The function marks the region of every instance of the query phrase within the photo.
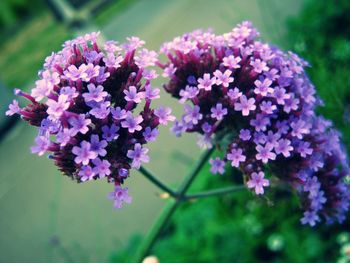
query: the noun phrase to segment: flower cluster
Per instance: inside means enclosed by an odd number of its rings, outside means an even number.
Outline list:
[[[64,174],[80,182],[99,179],[106,177],[108,181],[115,183],[115,191],[111,193],[109,197],[115,200],[115,207],[120,208],[123,202],[131,202],[127,188],[122,189],[121,185],[128,176],[131,168],[140,168],[141,162],[149,162],[148,149],[143,145],[155,140],[158,134],[157,128],[160,124],[165,125],[174,119],[169,108],[161,107],[154,109],[150,107],[152,100],[158,99],[160,90],[156,88],[152,88],[150,83],[157,75],[154,69],[150,69],[158,60],[156,52],[141,48],[144,42],[135,37],[128,38],[128,42],[122,46],[113,41],[107,41],[102,48],[97,43],[98,33],[92,33],[66,42],[60,52],[54,53],[45,60],[44,68],[39,74],[39,79],[30,94],[16,89],[15,94],[29,99],[30,104],[22,109],[15,99],[5,114],[9,115],[18,114],[32,125],[37,126],[39,131],[31,151],[40,156],[47,152],[51,152],[49,156]]]
[[[323,103],[315,95],[315,89],[303,69],[309,65],[292,52],[285,53],[275,47],[257,40],[258,32],[249,22],[243,22],[228,33],[221,35],[215,35],[211,32],[198,30],[176,38],[171,42],[163,44],[161,50],[168,58],[165,64],[158,64],[163,70],[163,76],[171,79],[164,86],[165,90],[184,104],[184,114],[174,125],[172,130],[178,137],[184,132],[199,132],[198,144],[202,147],[213,147],[215,135],[224,135],[230,143],[220,147],[225,150],[224,158],[210,159],[211,172],[223,174],[226,163],[241,170],[245,177],[248,188],[254,189],[256,194],[264,194],[264,188],[270,186],[270,181],[265,178],[268,171],[288,183],[298,191],[305,210],[304,217],[300,220],[304,224],[315,225],[322,217],[328,222],[343,221],[349,204],[350,188],[344,181],[349,172],[347,157],[340,142],[340,136],[330,122],[315,114],[315,108]]]

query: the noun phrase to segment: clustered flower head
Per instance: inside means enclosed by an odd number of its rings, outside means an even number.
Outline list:
[[[160,124],[165,125],[174,119],[169,108],[165,107],[154,109],[150,108],[152,100],[159,98],[159,89],[151,87],[151,80],[157,77],[155,70],[150,68],[158,61],[157,53],[143,48],[144,42],[135,37],[128,38],[127,44],[119,45],[114,41],[107,41],[102,47],[98,45],[97,40],[99,33],[91,33],[73,40],[65,42],[61,51],[46,58],[43,70],[39,72],[39,79],[30,94],[16,89],[15,94],[29,99],[30,104],[22,109],[15,99],[5,114],[9,115],[18,114],[32,125],[37,126],[39,131],[31,151],[40,156],[48,152],[50,157],[64,174],[80,182],[105,178],[115,184],[115,190],[108,196],[115,201],[115,208],[120,208],[123,202],[129,203],[131,199],[128,194],[128,189],[121,186],[128,176],[131,168],[139,169],[142,162],[149,162],[148,150],[144,145],[148,142],[154,141],[159,133],[157,128]]]
[[[322,101],[315,96],[315,89],[303,69],[309,65],[292,52],[285,53],[275,47],[256,40],[259,34],[250,22],[243,22],[228,33],[221,35],[215,35],[210,31],[195,31],[176,38],[172,41],[163,45],[160,52],[167,56],[167,63],[158,65],[163,69],[163,76],[171,79],[164,86],[165,90],[184,104],[184,113],[181,119],[175,122],[172,130],[178,137],[184,132],[199,132],[198,144],[202,147],[213,147],[216,138],[224,135],[229,144],[220,147],[225,151],[223,159],[217,157],[210,160],[212,173],[224,174],[226,163],[241,170],[244,175],[247,187],[253,189],[257,195],[264,194],[265,188],[271,186],[267,174],[275,175],[292,186],[299,193],[305,212],[301,222],[313,226],[322,218],[329,222],[337,221],[342,222],[349,207],[350,189],[344,179],[350,174],[347,157],[340,142],[340,134],[332,127],[332,123],[315,114],[315,107],[322,105]]]

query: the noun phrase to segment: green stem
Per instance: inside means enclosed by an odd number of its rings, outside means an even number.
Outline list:
[[[167,193],[172,197],[177,198],[177,193],[175,192],[163,183],[156,178],[152,173],[145,168],[141,166],[139,170],[144,176],[161,189]]]
[[[238,185],[234,186],[228,187],[223,188],[205,191],[192,194],[187,194],[189,195],[184,196],[184,200],[189,200],[203,198],[227,194],[240,191],[245,189],[247,188],[243,185]]]
[[[199,173],[202,168],[206,163],[215,149],[214,147],[211,149],[206,151],[202,156],[199,161],[189,175],[181,185],[178,192],[176,194],[176,199],[169,204],[167,206],[163,211],[161,215],[154,225],[151,229],[149,233],[137,254],[134,262],[138,263],[142,261],[148,254],[151,250],[157,239],[169,222],[172,216],[181,203],[185,200],[184,197],[187,191],[191,185],[193,181]]]

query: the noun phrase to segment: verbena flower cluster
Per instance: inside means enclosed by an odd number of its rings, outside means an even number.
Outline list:
[[[134,37],[128,38],[127,44],[121,45],[114,41],[107,41],[102,48],[97,43],[98,33],[92,33],[66,42],[60,52],[54,53],[46,59],[43,70],[39,72],[39,78],[36,82],[36,86],[29,94],[19,90],[14,91],[18,95],[27,98],[31,103],[22,109],[15,99],[10,106],[7,115],[20,114],[22,118],[34,126],[38,126],[39,132],[31,151],[40,156],[49,151],[50,157],[64,174],[80,182],[105,178],[115,184],[115,190],[108,196],[113,200],[115,208],[120,208],[123,202],[129,203],[131,199],[128,194],[128,189],[121,186],[128,176],[131,168],[139,169],[142,162],[149,162],[148,149],[143,145],[155,140],[158,134],[157,128],[160,124],[165,125],[174,119],[169,108],[161,107],[154,109],[150,108],[152,100],[159,98],[159,89],[151,87],[150,81],[157,77],[155,70],[150,68],[157,62],[157,53],[143,48],[144,41]]]
[[[226,147],[221,145],[225,153],[223,158],[216,157],[210,160],[212,174],[223,174],[227,163],[242,171],[248,188],[254,189],[256,194],[264,194],[264,189],[271,184],[266,175],[273,174],[279,177],[281,181],[289,183],[299,194],[305,211],[301,222],[313,226],[323,218],[328,222],[338,221],[342,222],[349,207],[350,187],[343,180],[349,173],[348,160],[340,142],[340,134],[333,128],[331,122],[315,114],[315,107],[322,104],[321,100],[315,96],[315,89],[304,70],[307,63],[291,52],[285,53],[275,47],[256,40],[259,34],[250,22],[243,22],[228,33],[221,35],[215,35],[210,31],[198,30],[176,38],[172,41],[163,45],[160,52],[167,56],[167,63],[158,65],[163,69],[163,76],[170,78],[164,89],[184,104],[184,113],[181,119],[175,122],[172,129],[178,137],[184,132],[199,132],[198,144],[202,147],[213,147],[215,135],[224,134],[229,141]]]

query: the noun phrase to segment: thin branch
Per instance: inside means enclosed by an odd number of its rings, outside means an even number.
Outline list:
[[[157,179],[152,173],[142,166],[141,166],[139,170],[145,177],[161,189],[167,193],[172,197],[177,198],[178,194],[171,189],[166,185]]]
[[[172,216],[176,210],[182,202],[185,195],[188,189],[191,185],[196,176],[198,175],[202,168],[206,163],[215,149],[214,146],[212,149],[208,150],[204,153],[195,167],[186,178],[182,184],[179,188],[179,192],[175,193],[176,197],[172,202],[167,205],[166,208],[151,229],[136,255],[134,263],[140,263],[144,258],[149,253],[157,239],[169,222]],[[159,187],[165,185],[161,184],[160,185],[158,180],[154,180],[155,178],[154,176],[150,176],[143,168],[143,173],[150,180],[155,183],[157,182]]]
[[[246,189],[248,189],[243,185],[236,185],[234,186],[228,187],[211,190],[190,194],[183,196],[183,200],[187,200],[203,198],[216,196],[223,195],[231,193],[240,191]]]

